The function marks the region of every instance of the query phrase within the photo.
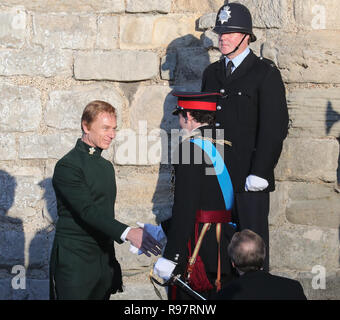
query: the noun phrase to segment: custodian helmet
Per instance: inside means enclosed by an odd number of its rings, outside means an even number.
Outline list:
[[[250,13],[248,9],[243,5],[239,3],[227,3],[219,9],[216,19],[215,26],[213,31],[219,34],[230,33],[236,32],[248,34],[250,35],[250,41],[252,42],[256,41],[256,37],[253,33],[252,28],[252,18]]]

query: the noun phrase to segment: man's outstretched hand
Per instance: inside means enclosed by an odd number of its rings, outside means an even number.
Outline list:
[[[141,228],[131,228],[126,237],[126,240],[130,241],[131,244],[140,250],[146,255],[149,257],[151,256],[150,252],[151,253],[156,256],[160,254],[161,254],[162,245],[157,241],[145,230]]]

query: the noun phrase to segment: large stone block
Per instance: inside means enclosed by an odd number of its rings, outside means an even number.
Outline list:
[[[275,170],[276,178],[280,180],[307,181],[311,182],[313,181],[318,182],[322,181],[327,182],[335,182],[337,173],[339,150],[339,145],[336,139],[315,139],[309,138],[301,139],[289,138],[284,141],[281,157]]]
[[[56,1],[52,0],[37,0],[33,1],[29,0],[6,0],[6,5],[12,6],[17,5],[22,6],[26,8],[26,10],[37,12],[46,12],[51,13],[56,12],[65,13],[63,12],[76,13],[120,13],[124,11],[125,7],[124,0],[91,0],[90,2],[86,0],[75,0],[71,1],[65,0]]]
[[[338,15],[339,3],[337,0],[294,0],[294,13],[296,20],[297,25],[301,28],[311,30],[323,30],[321,29],[340,30],[340,24]]]
[[[60,134],[36,135],[38,134],[21,136],[19,140],[19,159],[59,159],[63,156],[75,146],[76,140],[80,137],[80,133],[76,133],[72,134],[68,133]]]
[[[15,160],[17,155],[16,148],[16,146],[15,135],[11,133],[6,134],[4,133],[5,134],[0,134],[0,160]]]
[[[99,16],[97,20],[98,29],[97,31],[96,48],[99,49],[114,49],[118,48],[119,30],[119,17],[117,16]]]
[[[217,12],[219,8],[223,5],[223,1],[217,0],[202,1],[192,0],[174,0],[173,3],[172,10],[175,12],[193,12],[202,13],[213,12]]]
[[[94,100],[102,100],[107,102],[116,108],[118,117],[118,128],[121,127],[122,119],[122,110],[124,105],[124,101],[122,96],[116,88],[104,84],[102,85],[74,86],[68,90],[56,91],[52,91],[49,95],[49,97],[44,115],[45,122],[47,126],[59,129],[66,129],[79,130],[80,133],[81,117],[85,106],[90,102]]]
[[[137,221],[145,223],[149,223],[153,224],[158,223],[167,219],[171,216],[171,212],[172,204],[145,204],[141,203],[132,205],[126,204],[120,202],[115,208],[116,218],[120,221],[129,225],[133,226],[137,226],[136,223]]]
[[[339,300],[340,294],[340,274],[338,270],[331,270],[323,269],[323,266],[317,266],[309,271],[305,271],[301,272],[292,270],[291,271],[285,270],[271,270],[272,274],[296,280],[300,282],[304,290],[304,292],[308,300]],[[325,287],[320,286],[323,281],[323,276],[325,276]]]
[[[163,16],[154,16],[145,15],[137,17],[129,16],[121,17],[120,36],[120,47],[123,49],[138,49],[164,47],[187,46],[194,44],[199,44],[200,33],[195,30],[195,24],[196,16],[171,15]],[[139,30],[138,34],[135,30]]]
[[[316,265],[321,265],[330,270],[338,268],[339,260],[339,239],[338,230],[294,225],[275,229],[270,231],[270,244],[271,260],[270,264],[272,269],[310,271]]]
[[[169,151],[168,150],[170,144],[167,132],[160,129],[152,129],[149,134],[140,134],[131,129],[123,129],[117,133],[114,144],[114,153],[113,160],[115,164],[122,165],[128,165],[149,166],[158,165],[161,163],[167,164]],[[147,121],[140,121],[140,130],[147,131]]]
[[[87,15],[83,16],[68,14],[35,14],[33,17],[33,37],[32,39],[33,43],[40,45],[46,48],[78,49],[89,49],[93,48],[96,41],[96,36],[97,26],[96,17]]]
[[[302,272],[298,273],[297,278],[303,286],[305,294],[309,300],[340,300],[340,271],[332,270],[322,269],[323,266],[317,266],[313,272]],[[325,276],[326,276],[324,288],[319,287],[320,285],[321,272],[324,270],[325,272]],[[317,285],[315,288],[315,284]]]
[[[27,14],[23,7],[16,7],[9,9],[0,11],[0,46],[10,48],[20,48],[23,46],[28,35],[27,26]]]
[[[0,75],[5,76],[23,75],[28,76],[41,76],[45,77],[60,76],[71,76],[72,72],[72,52],[51,50],[47,51],[37,48],[17,51],[19,50],[6,50],[0,52]]]
[[[288,192],[290,183],[286,182],[276,182],[276,184],[275,191],[270,194],[270,207],[269,222],[269,226],[275,226],[276,228],[280,227],[285,224],[287,220],[285,215],[286,211],[287,204],[289,200],[289,196]]]
[[[169,13],[171,9],[171,0],[127,0],[126,7],[126,11],[135,13],[138,12],[149,12],[156,11],[162,13]]]
[[[295,224],[333,228],[338,229],[340,225],[340,206],[339,195],[335,192],[333,183],[331,186],[327,185],[317,184],[294,183],[290,186],[289,193],[290,202],[287,204],[286,213],[288,221]]]
[[[267,40],[262,47],[263,56],[273,59],[280,69],[285,82],[292,83],[303,83],[307,82],[318,83],[340,83],[340,79],[336,67],[339,63],[340,49],[338,45],[338,32],[322,30],[318,31],[291,33],[286,33],[281,37],[274,33],[267,36]]]
[[[41,119],[42,110],[40,98],[40,92],[35,88],[23,86],[17,86],[5,83],[0,83],[0,132],[23,132],[36,130],[39,126]]]
[[[141,204],[146,205],[158,204],[171,203],[172,198],[171,189],[171,175],[169,171],[164,173],[156,174],[152,173],[148,174],[137,173],[133,174],[116,176],[117,190],[118,188],[117,194],[116,205],[121,208],[127,205],[130,206],[137,206]]]
[[[157,76],[159,72],[159,60],[157,54],[153,52],[142,52],[134,51],[114,50],[110,52],[79,53],[75,58],[74,67],[74,74],[76,79],[81,80],[89,80],[93,79],[98,80],[129,81],[137,81],[151,79]]]
[[[253,25],[254,28],[280,28],[287,24],[288,12],[288,8],[287,1],[285,0],[272,1],[264,0],[257,1],[255,2],[251,0],[241,0],[236,2],[241,3],[247,7],[252,15]],[[204,29],[212,28],[215,26],[216,18],[218,10],[224,3],[220,2],[219,6],[216,10],[212,10],[200,11],[206,13],[206,14],[201,17],[199,21],[199,28]],[[204,6],[201,1],[196,3],[203,8]],[[213,9],[215,7],[214,5],[210,7]],[[232,11],[230,15],[233,15]]]
[[[123,277],[124,288],[124,292],[111,295],[110,300],[159,300],[159,298],[155,292],[154,288],[149,281],[144,280],[148,278],[149,270],[146,272],[141,273],[137,280],[131,280],[131,276],[127,276]],[[158,288],[162,296],[163,300],[167,300],[167,293],[165,288],[159,287]]]
[[[253,26],[261,28],[280,28],[287,24],[288,24],[288,0],[279,0],[275,1],[261,0],[255,2],[251,0],[240,0],[239,2],[247,7],[251,13],[253,21]]]
[[[290,119],[292,120],[292,127],[290,130],[290,136],[300,136],[317,137],[332,136],[337,138],[340,134],[340,91],[336,88],[329,88],[325,89],[321,88],[314,88],[310,89],[294,89],[287,95],[287,99],[289,110]]]
[[[177,129],[179,128],[177,120],[172,114],[173,109],[177,102],[177,98],[171,95],[172,88],[168,86],[155,85],[151,86],[147,86],[139,87],[130,106],[130,126],[133,131],[142,135],[141,129],[142,131],[141,125],[145,126],[144,122],[147,121],[147,133],[156,128],[160,128],[168,132],[172,129]],[[139,122],[143,120],[143,124]]]

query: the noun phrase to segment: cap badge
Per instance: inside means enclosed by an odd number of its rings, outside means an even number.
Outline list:
[[[225,22],[229,22],[227,21],[231,18],[231,14],[230,7],[228,6],[224,6],[219,15],[219,20],[221,23],[222,25]]]
[[[96,148],[93,147],[89,148],[89,154],[92,155],[94,154],[95,150],[95,149]]]

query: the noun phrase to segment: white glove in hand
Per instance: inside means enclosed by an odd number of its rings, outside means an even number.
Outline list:
[[[249,175],[246,179],[245,187],[245,191],[261,191],[267,188],[268,186],[269,185],[267,180],[254,175]]]
[[[153,273],[161,278],[166,281],[169,280],[172,274],[172,273],[176,266],[176,264],[170,260],[162,257],[158,259],[154,266]]]

